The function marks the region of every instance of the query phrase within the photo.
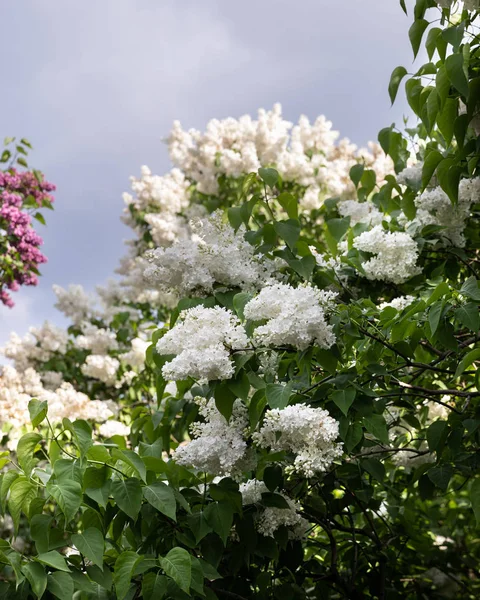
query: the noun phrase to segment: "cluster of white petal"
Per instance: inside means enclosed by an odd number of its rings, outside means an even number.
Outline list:
[[[396,180],[398,184],[408,186],[413,189],[416,190],[420,189],[422,178],[423,162],[419,162],[407,167],[397,175]]]
[[[150,342],[138,337],[131,340],[131,349],[127,352],[120,355],[121,359],[132,367],[140,369],[140,370],[144,368],[146,355],[146,350],[150,344]]]
[[[323,291],[310,286],[302,286],[295,288],[287,284],[279,283],[265,286],[257,296],[248,302],[244,309],[245,318],[254,321],[268,320],[265,324],[259,326],[255,329],[254,338],[257,342],[270,346],[290,345],[302,350],[313,343],[323,348],[330,348],[335,342],[335,336],[330,325],[325,320],[325,309],[331,308],[336,294],[330,291]]]
[[[84,364],[82,365],[81,370],[84,375],[101,381],[110,386],[116,386],[118,377],[117,373],[120,365],[119,360],[113,357],[106,355],[91,354],[87,356]]]
[[[21,435],[23,428],[30,423],[28,404],[33,397],[41,401],[48,401],[48,417],[51,423],[58,423],[65,417],[72,419],[86,419],[101,423],[113,415],[106,402],[95,400],[90,400],[87,395],[77,391],[70,383],[63,382],[54,392],[43,387],[40,374],[30,367],[20,373],[13,366],[7,365],[2,367],[0,378],[0,428],[11,427],[12,432],[11,441],[15,442]]]
[[[98,431],[100,435],[105,438],[109,438],[113,436],[117,435],[125,437],[130,434],[130,428],[123,423],[117,420],[113,419],[107,420],[98,427]]]
[[[420,272],[416,264],[419,253],[418,245],[408,233],[402,232],[392,232],[386,231],[378,224],[369,231],[364,232],[354,239],[353,244],[356,249],[376,255],[362,264],[366,277],[371,280],[381,280],[399,284],[404,282]]]
[[[246,115],[236,119],[213,120],[208,123],[205,133],[192,129],[188,131],[183,130],[179,122],[175,122],[168,141],[171,161],[178,167],[195,183],[199,191],[206,194],[216,194],[218,190],[217,177],[222,174],[235,177],[257,170],[262,166],[275,166],[285,181],[294,181],[306,187],[313,186],[301,202],[301,207],[307,210],[320,207],[323,200],[317,191],[322,193],[322,197],[341,195],[353,189],[349,174],[350,168],[360,161],[377,172],[377,178],[380,182],[386,174],[392,172],[391,162],[376,144],[369,144],[369,149],[359,149],[346,139],[337,144],[338,132],[332,130],[332,123],[320,115],[312,125],[306,116],[301,116],[296,126],[282,118],[281,106],[277,103],[270,112],[260,108],[257,121]]]
[[[415,297],[408,295],[399,297],[393,299],[389,302],[384,302],[379,305],[379,310],[382,310],[388,307],[392,307],[396,309],[396,310],[400,312],[415,301]]]
[[[58,285],[53,285],[53,290],[57,298],[56,308],[68,318],[72,319],[74,324],[79,324],[94,313],[94,299],[88,294],[84,290],[83,286],[71,284],[67,290]]]
[[[335,459],[342,455],[342,444],[335,441],[338,437],[339,425],[337,421],[331,417],[327,411],[319,408],[312,408],[302,403],[288,406],[284,409],[273,409],[266,412],[264,422],[259,432],[255,432],[252,436],[253,440],[261,447],[277,451],[284,450],[292,452],[297,455],[294,462],[294,469],[308,477],[312,477],[319,472],[325,471]]]
[[[256,518],[256,529],[263,535],[269,537],[273,537],[274,533],[282,526],[288,528],[289,539],[302,539],[310,526],[308,522],[298,513],[302,506],[280,491],[276,493],[281,495],[288,505],[288,508],[266,507],[260,510]],[[262,494],[269,491],[264,482],[252,479],[240,485],[239,491],[242,493],[242,505],[259,504],[262,499]]]
[[[164,365],[162,371],[164,377],[168,380],[183,380],[189,377],[212,380],[232,378],[234,367],[230,355],[230,350],[243,349],[250,345],[244,329],[237,317],[230,311],[222,307],[206,308],[202,306],[196,306],[181,313],[174,327],[163,336],[157,343],[156,348],[158,353],[162,355],[176,354],[174,359]]]
[[[219,476],[227,476],[238,477],[249,465],[249,461],[246,442],[243,433],[248,423],[248,412],[246,407],[238,398],[234,403],[231,417],[229,421],[218,411],[213,400],[198,397],[194,400],[200,407],[200,413],[204,418],[206,422],[192,424],[191,433],[195,439],[177,448],[173,457],[176,462],[182,465],[190,466],[202,471]]]
[[[371,201],[361,202],[353,200],[342,200],[337,205],[338,211],[342,217],[350,217],[350,226],[354,226],[358,223],[362,223],[373,226],[381,224],[382,220],[386,218],[384,214],[380,212],[376,206]]]
[[[465,247],[465,238],[463,234],[467,220],[471,215],[471,206],[480,199],[480,178],[461,180],[459,185],[458,202],[453,205],[445,192],[439,187],[428,189],[415,198],[417,213],[412,223],[422,227],[426,225],[436,225],[444,228],[437,234],[446,244],[461,247]]]
[[[243,289],[257,288],[270,278],[275,264],[263,256],[254,254],[255,250],[244,238],[244,227],[240,228],[237,232],[228,224],[222,221],[222,212],[217,211],[208,218],[195,221],[191,224],[194,234],[190,239],[179,242],[168,248],[158,248],[147,255],[151,265],[145,270],[145,277],[165,291],[174,292],[181,296],[192,295],[204,295],[212,291],[215,282],[229,287],[239,287]]]
[[[190,198],[188,192],[190,183],[179,169],[172,169],[166,176],[161,176],[153,175],[147,166],[141,166],[141,178],[131,177],[131,187],[136,196],[134,197],[129,194],[124,194],[124,200],[127,205],[133,205],[137,210],[148,211],[153,208],[158,211],[167,212],[171,214],[180,213],[189,206]]]
[[[109,350],[114,350],[118,349],[118,343],[114,331],[103,328],[100,328],[90,323],[86,322],[81,325],[82,333],[75,340],[76,347],[92,351],[92,354],[100,355],[107,354]]]
[[[24,370],[30,366],[34,366],[36,362],[46,362],[56,353],[64,354],[67,350],[68,338],[68,334],[65,330],[54,325],[46,321],[41,328],[31,327],[28,334],[22,338],[14,332],[11,333],[9,340],[1,350],[5,357],[11,359],[18,370]]]

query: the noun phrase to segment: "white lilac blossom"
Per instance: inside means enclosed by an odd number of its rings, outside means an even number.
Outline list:
[[[43,387],[40,374],[30,367],[20,372],[10,365],[2,366],[0,377],[0,428],[11,427],[15,436],[20,437],[22,428],[31,423],[28,405],[32,398],[47,402],[49,420],[53,423],[59,423],[65,416],[71,420],[80,419],[86,419],[100,423],[114,415],[107,403],[99,400],[91,400],[86,394],[76,391],[70,383],[64,382],[54,391]]]
[[[218,476],[229,476],[236,477],[248,467],[249,461],[246,442],[243,433],[248,424],[248,412],[246,406],[238,399],[234,402],[231,417],[229,421],[218,411],[213,400],[198,397],[194,399],[200,408],[200,413],[206,421],[202,423],[194,423],[191,427],[191,434],[195,439],[177,448],[173,457],[176,462]]]
[[[444,191],[439,187],[426,190],[415,199],[417,210],[416,218],[411,223],[422,227],[430,224],[444,227],[437,234],[445,243],[459,247],[465,247],[465,238],[463,234],[467,220],[470,216],[471,206],[480,199],[480,178],[474,179],[462,179],[459,185],[458,202],[454,205]]]
[[[330,325],[325,320],[325,310],[331,309],[336,293],[329,291],[323,291],[310,286],[302,286],[295,288],[287,284],[278,283],[264,287],[257,296],[248,302],[244,309],[245,318],[254,321],[268,320],[266,324],[258,326],[254,333],[254,339],[262,344],[273,346],[291,345],[298,349],[302,350],[313,343],[323,348],[330,348],[335,342],[335,336]]]
[[[117,343],[115,332],[110,330],[98,327],[90,323],[85,323],[81,325],[82,334],[77,337],[75,341],[76,346],[83,349],[91,350],[93,354],[102,355],[107,354],[109,350],[114,350],[118,349],[118,341]]]
[[[188,206],[190,201],[188,190],[191,184],[180,170],[175,168],[170,171],[167,175],[161,176],[153,175],[150,169],[146,166],[141,166],[141,178],[130,177],[131,187],[136,197],[124,193],[124,200],[127,205],[132,205],[139,210],[147,210],[153,207],[160,212],[173,214],[178,213],[182,213]]]
[[[255,248],[244,239],[245,230],[242,226],[237,232],[228,224],[223,222],[221,211],[216,211],[209,218],[192,222],[191,226],[194,234],[191,239],[181,241],[169,248],[159,248],[146,254],[151,265],[145,270],[145,277],[165,291],[174,292],[180,296],[195,295],[204,295],[211,292],[215,282],[229,287],[239,287],[243,289],[256,289],[270,278],[273,270],[273,262],[260,255],[255,255]]]
[[[341,195],[355,191],[349,176],[350,167],[359,162],[364,162],[366,168],[375,169],[380,184],[386,175],[393,171],[392,164],[377,144],[369,143],[369,149],[359,149],[345,139],[336,144],[339,133],[331,129],[333,124],[322,116],[318,117],[314,123],[310,123],[307,117],[301,116],[296,126],[282,118],[280,105],[276,104],[270,112],[260,108],[257,121],[246,115],[236,119],[213,120],[208,123],[205,133],[192,129],[188,131],[183,130],[179,122],[175,122],[168,141],[170,158],[196,185],[197,190],[206,194],[216,194],[218,190],[218,176],[223,174],[234,177],[257,170],[262,166],[275,166],[285,181],[295,181],[309,189],[300,202],[301,209],[310,210],[321,205],[320,195],[315,192],[317,188],[325,197]]]
[[[57,298],[56,308],[62,312],[67,318],[71,318],[74,324],[79,324],[94,313],[93,304],[93,298],[85,292],[84,288],[80,285],[72,285],[65,289],[58,285],[53,285],[53,290]]]
[[[87,356],[84,364],[82,365],[81,370],[85,376],[100,380],[107,385],[112,386],[117,384],[117,374],[120,363],[117,359],[107,355],[92,355]]]
[[[274,533],[281,527],[285,527],[288,529],[289,539],[302,539],[310,526],[308,522],[298,513],[301,509],[301,505],[290,498],[282,492],[276,492],[286,500],[288,508],[269,507],[259,508],[255,521],[257,530],[263,535],[269,537],[273,537]],[[262,494],[269,491],[264,482],[252,479],[240,485],[239,490],[242,495],[242,505],[259,504],[262,499]]]
[[[259,432],[254,433],[252,437],[255,443],[263,448],[268,448],[274,451],[285,450],[296,454],[293,467],[295,471],[302,473],[307,477],[312,477],[317,473],[325,471],[335,459],[342,455],[342,444],[335,441],[338,437],[339,431],[339,423],[331,417],[327,411],[319,408],[312,408],[302,403],[286,407],[284,410],[273,409],[266,412],[263,424]]]
[[[237,317],[229,310],[222,307],[206,308],[202,306],[197,306],[181,313],[174,327],[159,340],[156,347],[158,353],[162,355],[175,354],[175,358],[164,365],[162,372],[165,379],[175,381],[189,378],[204,378],[209,380],[228,379],[234,375],[234,367],[230,354],[230,350],[243,349],[250,345],[244,329]]]
[[[420,272],[416,264],[419,253],[418,245],[410,235],[404,232],[392,232],[386,231],[378,224],[371,230],[364,232],[354,239],[353,244],[356,249],[376,255],[362,263],[362,266],[366,277],[371,280],[381,280],[399,284],[404,282]]]
[[[350,226],[354,226],[358,223],[363,223],[372,226],[381,224],[382,220],[386,218],[384,214],[380,212],[376,206],[371,201],[361,202],[353,200],[343,200],[338,203],[337,206],[338,211],[342,217],[350,217]]]
[[[381,311],[388,307],[392,307],[396,309],[396,310],[400,312],[413,303],[415,299],[413,296],[407,295],[405,296],[397,297],[388,302],[384,302],[379,305],[378,308]]]
[[[398,184],[407,186],[415,190],[420,189],[422,181],[423,162],[418,162],[411,166],[407,167],[398,174],[396,178]]]
[[[100,435],[105,438],[109,438],[117,435],[125,437],[130,434],[130,428],[123,423],[117,420],[110,419],[98,426],[98,431]]]
[[[12,331],[9,340],[1,350],[5,357],[11,359],[18,370],[24,370],[31,366],[35,366],[35,362],[46,362],[56,353],[65,354],[68,342],[68,333],[64,330],[46,321],[41,328],[31,327],[28,334],[22,338]]]
[[[131,366],[140,369],[144,369],[146,354],[146,350],[150,344],[150,342],[138,337],[131,340],[131,349],[127,352],[120,355],[120,358],[125,362]]]

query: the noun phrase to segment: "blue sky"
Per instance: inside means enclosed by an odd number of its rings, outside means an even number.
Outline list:
[[[312,119],[324,113],[339,131],[360,146],[375,138],[380,128],[401,120],[406,108],[403,98],[391,109],[387,89],[390,72],[401,63],[408,68],[413,61],[407,33],[410,22],[395,0],[244,0],[238,3],[221,0],[101,0],[80,3],[75,0],[20,0],[0,5],[3,88],[0,97],[0,134],[29,138],[35,147],[29,161],[57,185],[55,211],[48,214],[47,228],[39,227],[48,261],[38,288],[26,288],[15,295],[15,309],[0,308],[0,345],[7,339],[12,329],[23,335],[30,325],[39,325],[46,319],[62,324],[62,317],[54,308],[53,284],[81,283],[89,290],[111,276],[123,251],[123,241],[131,235],[119,219],[123,205],[121,194],[129,189],[129,175],[137,175],[143,163],[160,175],[169,169],[168,153],[162,141],[176,118],[186,127],[203,128],[210,118],[236,117],[281,101],[286,119],[296,121],[301,113]]]

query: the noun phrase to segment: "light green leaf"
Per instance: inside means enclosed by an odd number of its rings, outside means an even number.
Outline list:
[[[447,146],[450,144],[453,138],[454,130],[454,124],[458,113],[457,104],[457,100],[452,98],[447,98],[443,107],[437,117],[437,122],[438,128],[445,139]]]
[[[429,24],[425,19],[417,19],[412,25],[409,30],[409,37],[415,58],[417,56],[423,35],[425,31]]]
[[[39,554],[36,558],[39,562],[56,569],[60,571],[64,571],[69,572],[69,569],[63,556],[59,552],[55,551],[50,551],[45,553]]]
[[[37,562],[30,562],[22,566],[22,571],[25,575],[31,586],[33,591],[39,599],[42,597],[45,591],[47,584],[47,576],[45,572],[44,567]]]
[[[291,194],[287,192],[283,192],[278,196],[277,200],[282,207],[287,213],[290,219],[298,219],[298,202],[296,198]]]
[[[47,588],[53,595],[61,600],[71,600],[74,595],[74,583],[71,575],[61,572],[55,572],[47,576]]]
[[[95,527],[89,527],[86,531],[72,535],[72,542],[80,552],[82,554],[103,570],[103,557],[105,545],[104,538],[100,530]]]
[[[268,186],[273,189],[277,183],[279,179],[279,173],[275,169],[271,168],[260,168],[258,171],[259,176],[266,184]]]
[[[476,334],[480,329],[480,318],[478,305],[472,302],[466,304],[461,306],[455,310],[455,317],[461,324],[469,329]]]
[[[30,417],[31,422],[33,427],[36,427],[41,424],[47,415],[48,407],[48,401],[40,401],[34,398],[29,401],[28,406]]]
[[[130,450],[120,450],[116,448],[112,450],[112,457],[118,460],[122,461],[132,467],[144,482],[146,482],[146,469],[145,465],[140,456],[134,452]]]
[[[49,540],[50,526],[54,518],[45,514],[37,514],[32,517],[30,524],[30,534],[35,543],[36,548],[38,553],[48,552],[49,548]]]
[[[189,593],[191,582],[191,575],[192,567],[190,554],[185,549],[177,547],[169,551],[167,555],[159,560],[160,565],[165,572],[184,592]]]
[[[298,241],[300,234],[300,225],[297,219],[289,219],[288,220],[275,222],[274,227],[277,234],[283,239],[284,239],[288,246],[292,249]]]
[[[402,66],[397,66],[393,71],[389,83],[388,90],[392,105],[394,103],[398,90],[400,84],[405,75],[407,75],[407,70]],[[352,176],[351,173],[350,171],[350,176]]]
[[[111,491],[114,499],[120,509],[133,519],[136,519],[141,507],[143,494],[142,493],[142,488],[139,480],[134,478],[130,478],[126,479],[120,479],[113,481]]]
[[[291,395],[293,387],[293,382],[289,382],[285,385],[281,384],[267,384],[266,389],[266,396],[268,404],[272,409],[284,409],[288,405],[289,399]]]
[[[27,476],[29,476],[34,466],[37,461],[34,457],[35,449],[38,444],[42,439],[42,435],[31,432],[22,436],[19,441],[17,447],[17,460]]]
[[[150,485],[143,488],[143,494],[148,503],[150,504],[160,512],[175,521],[176,521],[176,502],[174,493],[171,487],[160,481],[156,481]]]
[[[10,492],[7,504],[8,504],[8,509],[13,521],[15,533],[16,531],[17,533],[22,510],[26,515],[31,501],[36,497],[37,491],[37,486],[21,476],[13,481],[10,487]]]
[[[55,499],[67,522],[71,521],[73,519],[80,507],[82,499],[82,490],[80,484],[76,481],[70,481],[66,480],[58,483],[47,483],[47,492]]]
[[[130,584],[135,567],[142,559],[136,552],[130,551],[126,551],[119,555],[115,563],[113,578],[117,596],[117,600],[123,600],[127,594],[130,586]]]
[[[476,478],[473,482],[470,489],[470,499],[475,516],[477,525],[477,527],[480,526],[480,478]]]
[[[467,353],[464,357],[460,362],[456,370],[454,378],[458,378],[467,368],[475,362],[480,360],[480,348],[477,348]]]
[[[472,276],[466,280],[462,286],[460,291],[462,294],[467,296],[480,303],[480,290],[478,282],[474,276]]]

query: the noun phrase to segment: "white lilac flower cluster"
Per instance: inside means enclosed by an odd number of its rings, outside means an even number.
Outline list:
[[[382,181],[385,175],[393,171],[392,164],[377,144],[369,143],[369,149],[358,149],[346,139],[337,144],[338,132],[332,130],[332,124],[320,115],[312,125],[306,116],[300,117],[298,124],[292,128],[292,124],[282,118],[280,105],[276,104],[271,111],[259,110],[257,121],[246,115],[238,119],[210,120],[204,133],[192,129],[188,131],[183,130],[179,122],[175,122],[168,140],[171,161],[184,172],[188,178],[196,183],[197,190],[206,194],[216,194],[218,190],[218,176],[222,174],[235,177],[254,171],[263,166],[275,166],[285,181],[294,181],[308,188],[301,202],[301,208],[308,210],[321,207],[322,197],[342,195],[353,190],[349,174],[350,167],[359,162],[364,162],[366,167],[376,170],[378,181]]]
[[[420,272],[420,270],[416,265],[419,253],[418,245],[408,233],[386,231],[378,224],[370,230],[362,233],[354,239],[353,244],[356,249],[375,255],[362,264],[366,277],[371,280],[381,280],[399,284],[404,282]]]
[[[12,331],[9,340],[1,350],[4,356],[12,361],[18,370],[24,370],[30,367],[34,367],[36,363],[45,362],[49,360],[55,353],[63,354],[67,351],[68,335],[66,331],[46,321],[41,328],[31,327],[28,334],[22,338]]]
[[[67,317],[71,319],[74,324],[78,324],[92,316],[94,312],[93,307],[94,301],[91,295],[87,294],[82,285],[71,285],[66,289],[58,285],[53,285],[53,290],[57,297],[57,302],[54,306]]]
[[[480,200],[480,178],[461,180],[459,185],[458,202],[454,205],[444,191],[439,187],[428,189],[415,198],[415,204],[417,208],[416,218],[405,226],[423,227],[427,225],[436,225],[444,228],[438,232],[439,237],[448,245],[459,247],[465,247],[465,238],[463,234],[467,220],[471,214],[471,206]]]
[[[93,355],[102,355],[107,354],[109,350],[114,350],[118,349],[118,341],[117,343],[115,332],[104,328],[100,328],[90,323],[86,322],[81,325],[82,334],[75,339],[75,343],[77,347],[88,350],[91,350]]]
[[[380,212],[373,202],[368,201],[364,202],[360,202],[353,200],[342,200],[337,205],[338,211],[342,217],[350,217],[350,226],[354,226],[358,223],[362,223],[373,226],[381,224],[382,220],[386,219],[386,215]]]
[[[288,406],[284,409],[273,409],[266,412],[264,421],[260,430],[252,435],[254,442],[261,447],[276,451],[284,450],[296,454],[293,467],[295,471],[303,474],[307,477],[312,477],[317,473],[325,471],[335,459],[341,456],[343,452],[341,443],[335,443],[339,433],[339,423],[331,417],[327,411],[319,408],[312,408],[302,403]]]
[[[268,320],[265,324],[255,327],[254,338],[257,342],[269,346],[291,345],[301,351],[313,343],[323,348],[330,348],[335,342],[335,336],[325,317],[325,310],[331,309],[336,295],[334,292],[320,290],[310,286],[302,286],[295,288],[287,284],[278,283],[264,287],[257,296],[248,302],[244,309],[245,318],[254,322]]]
[[[147,254],[150,265],[145,271],[145,277],[166,292],[174,292],[180,296],[195,295],[204,295],[211,292],[215,283],[230,287],[239,287],[246,290],[259,287],[270,278],[275,264],[263,256],[254,254],[255,248],[244,239],[245,230],[242,226],[237,232],[228,224],[223,222],[221,212],[217,211],[208,218],[192,222],[193,236],[168,248],[159,248]]]
[[[100,423],[106,420],[114,414],[105,401],[91,400],[87,395],[77,391],[70,383],[64,382],[54,391],[45,388],[42,384],[40,374],[31,368],[19,372],[13,366],[7,365],[2,367],[0,375],[0,429],[11,427],[12,434],[9,438],[9,448],[13,449],[22,433],[22,429],[30,423],[28,404],[32,398],[48,402],[48,416],[51,423],[59,423],[65,416],[71,420],[80,419],[85,419]]]
[[[130,428],[123,423],[114,419],[110,419],[99,425],[98,430],[101,437],[106,438],[110,438],[117,435],[124,437],[128,436],[130,433]]]
[[[405,296],[397,297],[388,302],[384,302],[379,305],[378,308],[380,311],[388,307],[394,308],[401,313],[404,309],[408,306],[414,302],[415,298],[413,296],[407,295]]]
[[[137,337],[131,340],[131,347],[129,351],[120,355],[120,358],[126,363],[132,367],[141,370],[145,367],[146,350],[150,344],[150,342],[139,337]]]
[[[163,367],[162,372],[165,379],[174,381],[186,379],[190,377],[210,380],[227,379],[233,376],[234,366],[230,356],[231,350],[248,348],[249,343],[245,330],[236,316],[230,311],[222,307],[206,308],[202,306],[196,306],[181,313],[174,327],[165,334],[157,343],[156,348],[158,353],[162,355],[176,355],[174,359],[166,363]]]
[[[85,363],[81,366],[81,370],[84,375],[101,381],[109,386],[116,386],[118,377],[117,374],[120,364],[119,360],[108,355],[103,355],[91,354],[86,357]]]
[[[273,537],[274,533],[282,526],[288,529],[289,539],[302,539],[311,525],[298,513],[302,506],[290,498],[282,492],[277,492],[288,503],[288,508],[266,507],[260,509],[256,517],[256,529],[263,535],[269,537]],[[264,482],[252,479],[240,485],[240,491],[242,495],[242,505],[248,505],[257,504],[262,501],[262,494],[269,491]]]
[[[173,457],[177,463],[193,467],[198,470],[219,476],[229,476],[236,477],[249,467],[249,459],[247,451],[247,446],[243,433],[248,423],[248,412],[246,407],[238,398],[234,403],[231,417],[228,422],[215,406],[215,401],[198,397],[194,399],[200,408],[200,413],[204,418],[206,422],[193,424],[190,431],[194,439],[184,445],[180,445],[176,450]]]
[[[397,175],[396,180],[399,185],[404,185],[416,190],[420,189],[422,180],[423,162],[418,162],[414,164],[407,167],[403,170]]]

